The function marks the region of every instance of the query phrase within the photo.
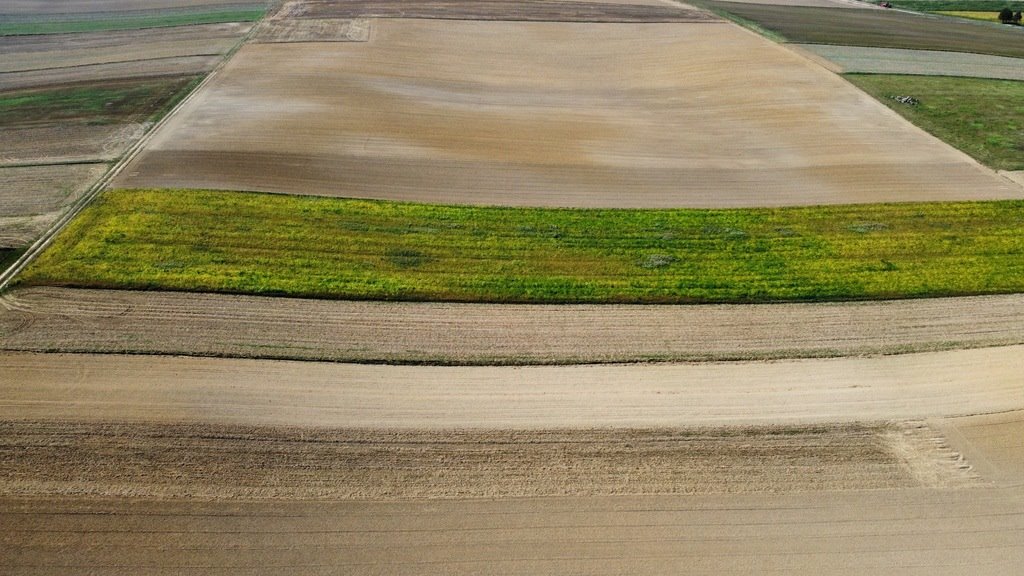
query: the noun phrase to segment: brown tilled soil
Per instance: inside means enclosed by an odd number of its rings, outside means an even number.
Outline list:
[[[0,167],[0,248],[27,245],[33,240],[60,215],[62,209],[77,198],[87,187],[107,170],[107,164],[79,164],[74,165],[34,166],[16,168]]]
[[[936,447],[929,428],[918,426],[879,426],[793,427],[699,430],[665,430],[413,431],[259,428],[231,426],[10,421],[0,423],[0,496],[75,496],[228,499],[417,499],[632,494],[705,494],[961,486],[972,483],[970,472],[948,465],[949,453]]]
[[[175,57],[226,54],[253,26],[249,23],[216,24],[91,33],[16,36],[0,37],[0,51],[5,55],[0,65],[0,73],[22,72],[45,69],[62,69],[64,74],[74,73],[73,68],[81,66],[173,58]],[[145,66],[136,64],[141,73]],[[4,76],[0,76],[0,85],[4,84]]]
[[[935,421],[935,426],[947,435],[951,448],[964,455],[985,478],[1005,486],[1024,487],[1024,410],[947,419]]]
[[[262,23],[252,39],[253,42],[262,43],[323,42],[364,42],[369,40],[370,30],[370,21],[366,19],[268,19]]]
[[[714,15],[680,3],[651,0],[600,0],[596,1],[566,0],[349,0],[342,2],[327,0],[297,0],[286,3],[281,11],[290,17],[311,18],[394,18],[529,21],[576,22],[623,22],[630,23],[677,22],[700,22],[718,19]]]
[[[62,15],[73,14],[86,14],[92,12],[108,12],[171,9],[178,9],[192,7],[212,7],[230,5],[250,5],[260,4],[261,0],[62,0],[58,3],[51,0],[5,0],[0,9],[0,14],[58,14]]]
[[[0,350],[154,353],[346,361],[433,362],[460,364],[512,364],[621,362],[649,360],[705,360],[840,356],[918,351],[1024,343],[1024,296],[1014,295],[893,301],[807,304],[655,306],[629,305],[508,305],[334,301],[192,293],[116,291],[35,287],[12,291],[0,298]]]
[[[806,59],[731,24],[584,24],[383,19],[373,21],[370,42],[356,43],[246,45],[218,77],[165,126],[114,184],[123,187],[195,187],[473,204],[603,207],[719,207],[927,200],[1020,198],[1024,190],[914,127],[865,94]]]

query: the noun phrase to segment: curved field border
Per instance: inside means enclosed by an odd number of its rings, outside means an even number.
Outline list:
[[[920,50],[815,44],[793,44],[789,46],[811,52],[839,66],[842,72],[853,73],[934,75],[1017,80],[1024,81],[1024,59],[990,55],[928,50]]]
[[[725,360],[847,356],[983,347],[1024,343],[1024,295],[1012,295],[872,302],[785,304],[663,306],[617,305],[510,305],[333,301],[191,293],[115,291],[39,287],[14,290],[0,298],[0,350],[159,354],[343,361],[377,363],[497,364],[555,364],[693,360]]]

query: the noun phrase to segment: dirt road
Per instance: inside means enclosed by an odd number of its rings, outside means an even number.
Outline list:
[[[998,412],[1024,408],[1024,349],[1018,346],[885,357],[709,364],[619,365],[547,367],[457,367],[381,366],[200,358],[0,353],[0,419],[31,420],[62,418],[92,422],[213,423],[244,425],[416,429],[523,429],[794,424],[902,420]]]

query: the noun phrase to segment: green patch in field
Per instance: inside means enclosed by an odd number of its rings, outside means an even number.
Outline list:
[[[0,36],[72,33],[125,30],[233,22],[249,22],[259,20],[265,12],[263,8],[247,9],[188,11],[140,11],[136,13],[114,14],[105,14],[99,17],[88,17],[81,15],[40,16],[33,19],[21,18],[0,23]]]
[[[10,266],[24,253],[24,249],[18,249],[0,248],[0,272],[4,271]]]
[[[199,79],[193,75],[168,79],[147,79],[82,85],[74,87],[54,89],[9,91],[0,93],[0,126],[27,125],[75,121],[93,124],[114,123],[134,119],[143,119],[160,114],[169,109],[195,86]]]
[[[937,11],[933,13],[942,15],[970,19],[991,22],[999,22],[999,11],[954,10],[948,10],[946,11]]]
[[[1024,170],[1024,82],[1019,81],[937,76],[849,74],[846,78],[915,124],[970,155],[987,166],[1002,170]],[[894,95],[910,96],[919,101],[914,107],[892,100]]]
[[[726,210],[572,210],[445,206],[232,192],[181,190],[123,190],[107,192],[76,219],[18,279],[19,284],[205,291],[355,299],[521,302],[667,303],[793,301],[919,297],[1024,291],[1024,202],[898,204]]]

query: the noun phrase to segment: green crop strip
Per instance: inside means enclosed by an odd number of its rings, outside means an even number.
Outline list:
[[[655,303],[798,301],[919,297],[1024,291],[1024,202],[938,203],[725,210],[583,210],[462,207],[193,190],[119,190],[106,193],[59,236],[53,245],[19,277],[19,284],[203,291],[332,298],[504,302],[622,302]]]
[[[76,120],[96,124],[116,122],[129,117],[147,117],[167,109],[192,89],[200,81],[194,75],[169,79],[153,79],[85,85],[73,88],[64,88],[52,90],[35,90],[0,93],[0,126],[61,122]]]
[[[249,22],[258,20],[265,12],[261,9],[245,9],[243,10],[223,10],[203,12],[177,12],[165,14],[152,14],[144,15],[128,14],[122,17],[94,18],[75,20],[42,19],[34,21],[20,21],[0,23],[0,36],[72,33],[124,30],[233,22]]]
[[[902,75],[873,75],[849,74],[846,78],[928,132],[956,147],[992,168],[1004,170],[1024,170],[1024,82],[1008,80]],[[895,101],[892,96],[911,96],[920,102],[916,106]]]

